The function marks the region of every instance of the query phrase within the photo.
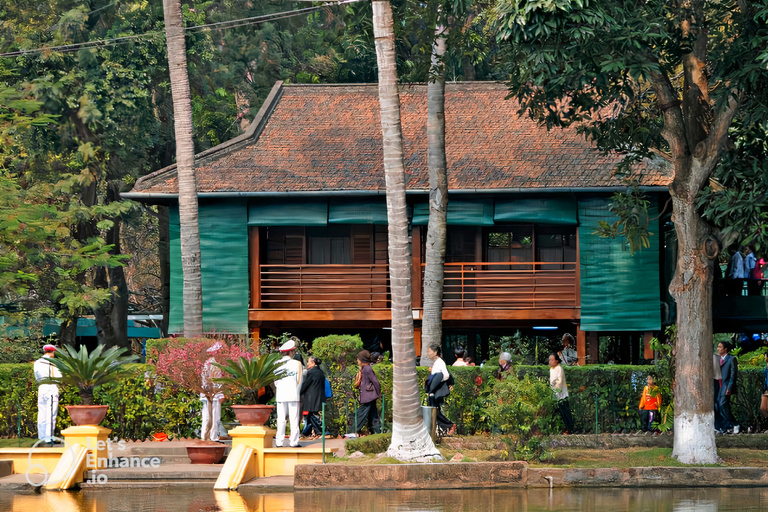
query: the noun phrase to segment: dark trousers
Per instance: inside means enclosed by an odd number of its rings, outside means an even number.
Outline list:
[[[716,411],[719,409],[722,422],[722,430],[728,430],[733,428],[736,424],[735,419],[731,413],[730,400],[730,395],[726,395],[724,388],[718,393],[718,398],[716,406]]]
[[[659,419],[657,410],[647,410],[641,409],[640,412],[641,426],[643,431],[645,432],[653,430],[653,422]]]
[[[720,382],[718,379],[714,379],[714,420],[715,430],[724,431],[725,429],[723,426],[723,421],[720,409],[718,403],[720,388]]]
[[[363,427],[367,426],[370,433],[380,433],[380,421],[376,405],[376,400],[366,403],[360,403],[357,411],[356,426],[356,432],[362,432]]]
[[[443,434],[447,434],[454,427],[454,423],[447,418],[441,411],[441,406],[444,400],[444,397],[437,398],[429,397],[428,400],[428,406],[432,406],[437,408],[436,422],[439,431]]]
[[[322,421],[320,417],[318,412],[313,412],[311,411],[307,413],[305,426],[301,434],[306,436],[311,435],[314,431],[314,435],[321,435],[322,429]]]
[[[574,433],[574,422],[571,411],[569,400],[566,398],[558,401],[558,409],[561,416],[565,425],[565,428],[568,433]]]

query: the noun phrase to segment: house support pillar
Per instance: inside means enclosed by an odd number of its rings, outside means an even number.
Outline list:
[[[577,352],[578,364],[582,366],[586,364],[586,333],[577,327],[576,336],[576,348]]]
[[[421,340],[422,330],[421,325],[414,325],[414,340],[416,353],[416,357],[421,357],[421,347],[422,343]]]
[[[587,338],[588,352],[589,360],[591,364],[595,364],[599,363],[599,340],[597,332],[588,332],[586,338]]]
[[[650,359],[654,359],[654,352],[651,346],[651,341],[653,338],[653,333],[649,331],[643,333],[643,358],[647,360]]]

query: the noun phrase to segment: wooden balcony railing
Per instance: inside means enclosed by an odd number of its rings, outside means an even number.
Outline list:
[[[320,309],[327,310],[350,309],[383,309],[389,307],[389,273],[387,265],[260,265],[261,285],[261,308],[290,309]]]
[[[544,309],[577,308],[579,304],[575,262],[557,263],[531,262],[507,262],[501,263],[467,262],[463,263],[449,263],[445,265],[444,307],[450,309]],[[388,265],[260,265],[260,304],[263,309],[313,309],[317,310],[372,309],[384,309],[390,306]]]
[[[576,308],[579,304],[575,262],[554,263],[534,262],[506,262],[502,263],[471,262],[467,263],[449,263],[445,264],[444,308],[472,309],[477,308],[530,309]]]

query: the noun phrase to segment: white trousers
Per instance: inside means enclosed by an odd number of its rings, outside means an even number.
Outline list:
[[[291,431],[289,441],[289,446],[294,447],[299,446],[300,428],[299,430],[300,408],[298,400],[288,402],[277,402],[276,410],[277,416],[277,431],[275,439],[275,446],[282,447],[285,439],[286,419],[287,415],[289,418]]]
[[[219,440],[221,431],[223,428],[221,421],[221,403],[224,399],[224,395],[218,392],[213,399],[213,412],[212,416],[213,426],[210,433],[210,440]],[[202,417],[201,438],[205,438],[204,437],[209,425],[209,409],[210,405],[208,399],[201,395],[201,400],[203,404],[202,411]]]
[[[38,434],[38,438],[42,440],[46,440],[50,438],[54,435],[55,428],[58,409],[59,393],[56,385],[47,384],[39,386],[38,395],[38,418],[37,422]]]

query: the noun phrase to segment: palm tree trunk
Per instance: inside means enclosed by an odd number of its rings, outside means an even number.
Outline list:
[[[446,242],[446,226],[448,199],[448,190],[446,169],[445,138],[445,79],[442,58],[445,53],[447,29],[438,21],[432,55],[431,78],[427,88],[428,115],[427,124],[428,162],[430,189],[429,207],[430,207],[425,259],[426,263],[423,284],[424,293],[423,306],[421,366],[431,366],[432,362],[425,355],[430,344],[442,344],[442,312]]]
[[[194,150],[190,93],[187,70],[186,51],[180,0],[163,0],[171,89],[173,99],[179,197],[180,243],[183,277],[184,333],[186,337],[199,336],[203,332],[202,311],[201,261],[198,221],[198,207],[194,166]]]
[[[408,222],[406,209],[405,184],[399,97],[395,59],[393,21],[391,7],[388,1],[374,0],[373,5],[373,23],[378,64],[380,112],[383,138],[383,151],[386,187],[388,220],[388,245],[391,291],[392,338],[393,362],[393,433],[388,455],[401,460],[440,457],[423,422],[416,370],[411,299],[411,249],[408,236]]]

